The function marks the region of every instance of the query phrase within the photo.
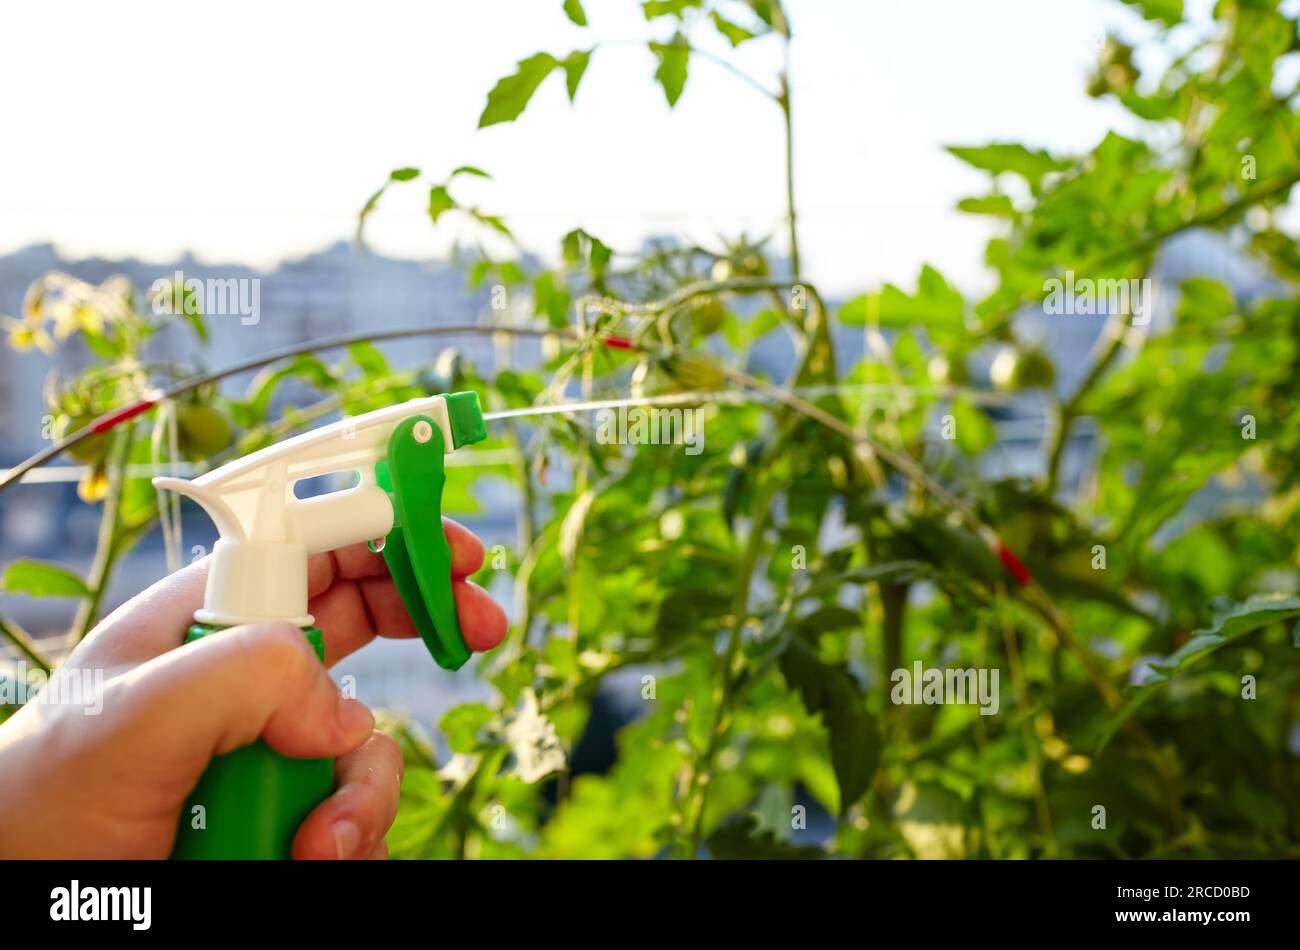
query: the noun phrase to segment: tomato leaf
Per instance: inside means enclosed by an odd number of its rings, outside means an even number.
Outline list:
[[[788,860],[815,859],[823,856],[825,852],[813,845],[796,845],[779,840],[770,830],[759,829],[757,820],[750,814],[724,823],[707,838],[709,857],[721,860]]]
[[[963,147],[951,146],[947,149],[950,153],[973,167],[987,171],[995,175],[1006,173],[1015,174],[1026,180],[1033,189],[1037,190],[1043,178],[1049,173],[1069,168],[1069,163],[1055,158],[1043,150],[1031,150],[1020,144],[1006,143],[994,143],[985,146],[975,147]]]
[[[1211,627],[1193,632],[1188,641],[1180,649],[1160,660],[1149,663],[1145,680],[1132,689],[1129,702],[1107,722],[1098,749],[1099,755],[1125,721],[1176,675],[1201,659],[1237,639],[1275,622],[1292,620],[1300,616],[1300,597],[1283,598],[1268,596],[1251,597],[1220,615]]]
[[[1162,23],[1168,26],[1176,26],[1183,18],[1183,0],[1123,0],[1126,4],[1137,9],[1144,18]]]
[[[348,349],[353,360],[368,379],[378,378],[388,375],[391,371],[388,361],[382,353],[372,344],[366,341],[358,341],[349,345]]]
[[[499,123],[512,121],[520,115],[541,83],[560,63],[549,53],[540,52],[519,62],[517,71],[500,79],[488,95],[487,102],[479,120],[478,127],[483,128]]]
[[[436,224],[440,216],[446,211],[455,207],[455,202],[445,185],[435,185],[430,190],[429,196],[428,213],[432,222]]]
[[[994,425],[985,413],[965,396],[954,399],[951,408],[955,430],[954,435],[958,448],[963,452],[970,455],[976,455],[988,448],[993,442],[996,436]]]
[[[588,23],[586,15],[580,0],[564,0],[563,6],[563,10],[570,21],[579,26],[587,27]]]
[[[678,20],[682,18],[686,9],[700,6],[701,0],[645,0],[642,4],[644,16],[648,20],[663,16],[675,16]]]
[[[561,64],[565,74],[566,88],[570,102],[574,101],[579,83],[588,65],[591,54],[590,50],[583,51],[575,49]]]
[[[4,575],[4,589],[9,592],[26,594],[32,596],[86,597],[90,592],[84,581],[73,572],[56,564],[31,560],[21,560],[10,565]]]
[[[712,11],[711,17],[716,29],[727,39],[733,48],[750,39],[754,38],[755,34],[747,29],[721,16],[717,11]]]
[[[679,32],[669,44],[650,42],[649,47],[659,60],[659,65],[655,73],[655,77],[662,87],[670,107],[674,106],[682,94],[687,77],[687,70],[690,48],[684,37]]]
[[[843,813],[865,792],[876,769],[881,751],[881,738],[877,724],[866,710],[865,702],[856,681],[844,666],[825,664],[798,640],[792,640],[780,659],[781,671],[790,687],[797,691],[810,714],[820,715],[829,735],[832,766],[840,789],[839,812]]]

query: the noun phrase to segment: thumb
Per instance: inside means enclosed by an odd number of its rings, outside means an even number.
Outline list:
[[[117,724],[135,738],[141,749],[175,749],[202,767],[211,758],[263,738],[272,749],[290,757],[338,757],[361,745],[373,731],[373,717],[361,702],[344,697],[328,675],[302,631],[286,622],[266,622],[226,629],[160,655],[113,681],[122,687],[118,695]]]

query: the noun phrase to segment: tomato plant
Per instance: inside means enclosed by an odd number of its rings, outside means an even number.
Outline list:
[[[942,857],[1296,856],[1300,851],[1300,676],[1296,659],[1298,367],[1295,226],[1283,212],[1300,173],[1296,88],[1276,89],[1277,61],[1298,51],[1296,20],[1273,3],[1223,0],[1212,24],[1182,24],[1182,3],[1133,1],[1164,45],[1175,28],[1198,38],[1157,70],[1117,36],[1107,41],[1087,90],[1126,109],[1140,133],[1110,133],[1083,154],[1060,155],[1014,143],[951,147],[953,158],[988,173],[988,192],[962,200],[961,209],[996,220],[983,257],[996,278],[992,291],[972,300],[927,266],[912,286],[882,285],[833,307],[803,275],[796,200],[790,72],[753,78],[694,39],[708,29],[732,46],[797,42],[780,0],[644,2],[647,61],[670,106],[688,93],[692,70],[721,64],[770,103],[785,136],[785,219],[769,241],[740,235],[711,248],[681,241],[627,254],[581,228],[559,237],[559,266],[537,270],[520,254],[476,255],[470,275],[528,306],[487,328],[504,342],[524,331],[546,337],[541,363],[488,373],[450,354],[435,367],[397,370],[363,341],[334,363],[306,352],[263,372],[241,399],[204,388],[175,413],[194,449],[222,461],[337,411],[354,412],[418,394],[474,387],[488,409],[688,391],[705,414],[703,449],[602,443],[580,416],[499,422],[486,448],[511,461],[456,470],[447,507],[471,505],[477,478],[508,477],[518,488],[518,545],[484,565],[484,584],[508,573],[514,621],[508,643],[476,666],[494,698],[453,708],[439,723],[445,749],[394,715],[409,767],[390,848],[397,857],[899,856]],[[1100,282],[1160,280],[1161,249],[1187,231],[1223,231],[1271,270],[1275,291],[1240,300],[1224,284],[1197,276],[1167,288],[1177,306],[1160,325],[1118,308],[1099,315],[1097,343],[1072,383],[1022,319],[1065,274]],[[74,284],[77,310],[54,325],[84,335],[101,362],[50,397],[68,427],[138,396],[156,376],[140,345],[157,327],[103,289]],[[169,459],[166,406],[82,451],[98,478],[106,525],[94,571],[75,586],[87,630],[115,557],[158,519],[153,493],[124,464]],[[600,75],[601,43],[583,49],[530,53],[489,91],[479,126],[526,120],[529,98],[554,74],[572,97]],[[487,173],[466,165],[441,178],[399,167],[362,208],[361,226],[381,199],[426,188],[432,225],[456,214],[510,244],[509,219],[462,203],[457,184]],[[899,675],[925,669],[998,671],[997,704],[910,702]],[[1048,420],[1025,475],[986,475],[1010,398]],[[632,697],[609,768],[575,774],[572,756],[609,694]],[[750,362],[755,346],[776,332],[788,335],[796,358],[785,379],[768,379]],[[320,403],[270,419],[273,389],[289,377],[320,390]],[[43,345],[47,313],[35,304],[13,327],[14,344]],[[69,593],[68,579],[28,565],[8,583]],[[866,340],[864,358],[846,367],[836,347],[852,333]],[[567,0],[563,14],[589,30],[582,3]]]

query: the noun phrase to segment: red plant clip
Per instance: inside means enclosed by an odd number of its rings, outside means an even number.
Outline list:
[[[109,413],[101,417],[92,424],[92,431],[97,434],[107,432],[122,422],[129,420],[147,411],[156,405],[155,400],[145,400]]]
[[[1033,580],[1031,573],[1018,558],[1006,545],[999,541],[997,553],[1000,560],[1004,566],[1020,586],[1028,586]]]

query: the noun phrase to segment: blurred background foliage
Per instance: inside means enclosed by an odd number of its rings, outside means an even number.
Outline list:
[[[558,268],[473,247],[471,277],[515,302],[493,327],[508,370],[485,374],[450,350],[433,366],[397,371],[367,342],[332,361],[307,352],[261,373],[242,399],[210,386],[79,447],[85,501],[104,506],[99,554],[88,578],[31,561],[8,567],[8,590],[81,598],[80,629],[89,629],[115,558],[158,520],[154,490],[124,467],[184,457],[217,465],[340,411],[350,414],[418,395],[473,387],[490,410],[572,399],[709,390],[755,398],[706,400],[704,450],[600,444],[579,416],[496,424],[486,449],[509,461],[452,470],[446,509],[473,510],[476,478],[509,477],[519,486],[518,546],[484,565],[483,584],[511,575],[513,631],[504,647],[475,662],[494,699],[451,709],[436,740],[396,714],[386,724],[402,741],[408,769],[390,846],[395,857],[1024,857],[1295,856],[1300,853],[1300,680],[1296,660],[1300,415],[1296,415],[1300,262],[1286,202],[1300,175],[1296,18],[1271,0],[1219,0],[1209,31],[1183,24],[1182,0],[1131,0],[1178,53],[1153,72],[1119,36],[1107,37],[1086,93],[1122,103],[1142,134],[1109,134],[1085,154],[1059,155],[1008,142],[951,148],[954,158],[988,173],[988,189],[960,206],[999,223],[984,252],[994,289],[970,300],[933,268],[831,307],[801,275],[793,156],[834,143],[793,141],[790,75],[740,76],[785,128],[788,216],[781,234],[618,251],[580,228],[562,236]],[[52,384],[48,401],[62,433],[194,370],[149,363],[144,344],[175,318],[155,318],[131,288],[50,276],[9,324],[11,346],[46,349],[79,334],[98,358],[82,375]],[[1175,304],[1168,319],[1147,322],[1113,311],[1077,379],[1066,385],[1043,340],[1017,318],[1042,303],[1048,278],[1139,279],[1155,276],[1165,242],[1197,228],[1223,232],[1275,277],[1277,293],[1246,301],[1205,277],[1159,288]],[[789,44],[795,35],[778,0],[642,2],[655,80],[674,105],[700,62],[736,69],[695,39],[712,30],[729,44]],[[527,53],[489,93],[479,125],[525,120],[531,94],[554,74],[572,97],[599,78],[600,43],[589,49]],[[1002,688],[998,714],[982,717],[975,705],[894,705],[890,674],[917,661],[929,667],[997,668]],[[427,192],[430,223],[460,214],[497,239],[510,237],[508,218],[460,203],[456,182],[486,171],[460,166],[442,178],[403,166],[363,206],[357,230],[389,190]],[[1002,408],[1012,398],[1036,406],[1047,423],[1031,475],[987,475]],[[771,333],[790,337],[796,361],[787,379],[750,378],[752,346]],[[268,418],[276,385],[292,376],[319,389],[320,402]],[[511,325],[552,328],[539,365],[517,366]],[[614,681],[636,707],[613,736],[599,736]],[[615,753],[597,770],[572,768],[582,744],[605,742]],[[1034,577],[1022,585],[981,526],[989,526]],[[852,363],[834,352],[844,332],[861,333],[866,355]],[[583,3],[566,0],[561,14],[585,27]]]

